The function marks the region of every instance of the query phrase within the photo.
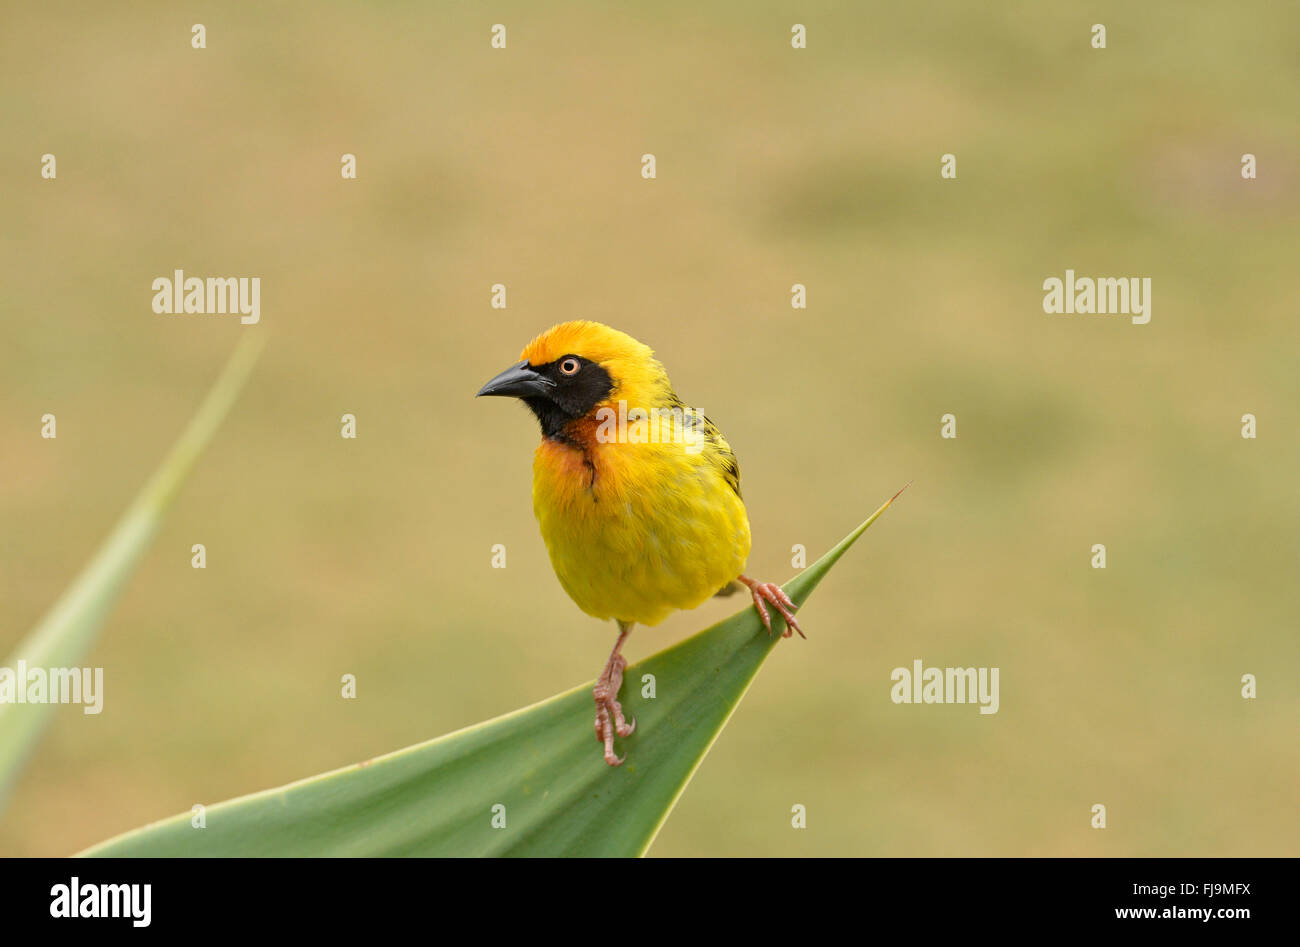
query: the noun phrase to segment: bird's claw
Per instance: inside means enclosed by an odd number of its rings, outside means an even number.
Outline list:
[[[622,674],[627,661],[619,655],[608,670],[608,675],[602,675],[593,690],[596,709],[594,728],[597,741],[604,744],[604,759],[609,766],[622,765],[625,757],[618,757],[614,751],[614,736],[625,738],[634,733],[636,726],[635,718],[630,723],[626,720],[620,704],[616,698],[622,682]]]
[[[756,609],[770,636],[772,632],[771,618],[767,608],[769,603],[782,615],[786,625],[781,637],[791,637],[794,632],[798,632],[801,638],[806,638],[793,613],[798,607],[789,597],[782,588],[774,583],[757,582],[742,575],[739,580],[750,589]]]

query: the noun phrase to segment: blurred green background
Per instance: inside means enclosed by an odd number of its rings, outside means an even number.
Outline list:
[[[1277,3],[1044,5],[1040,4],[546,4],[7,5],[0,37],[0,242],[0,653],[7,653],[71,580],[181,429],[243,332],[268,332],[271,342],[251,383],[191,480],[86,663],[105,668],[104,714],[61,708],[0,819],[0,855],[63,855],[155,818],[357,761],[511,710],[594,677],[614,634],[571,604],[553,577],[530,507],[535,421],[521,408],[472,397],[537,332],[569,317],[605,320],[654,346],[684,399],[708,412],[738,451],[755,540],[750,572],[784,581],[796,542],[816,557],[909,479],[914,485],[829,578],[803,613],[810,640],[781,644],[651,849],[654,855],[1296,855],[1300,654],[1296,217],[1300,204],[1300,8]],[[262,277],[262,321],[152,314],[150,281],[178,267],[189,275]],[[1000,666],[1001,710],[891,704],[889,671],[920,657],[929,665]],[[1070,267],[1082,275],[1152,277],[1152,320],[1043,314],[1041,281]],[[629,656],[644,657],[736,610],[732,598],[633,634]],[[808,311],[790,310],[792,283],[808,285]],[[359,180],[340,179],[340,155],[357,154]],[[1258,155],[1259,180],[1240,179],[1242,153]],[[1259,675],[1259,699],[1241,699],[1241,674]],[[807,24],[809,49],[790,49],[792,23]],[[641,153],[657,155],[658,180],[640,179]],[[359,700],[340,699],[342,674],[357,674]],[[339,438],[342,413],[358,416],[358,440]],[[38,436],[43,413],[58,415],[58,440]],[[957,415],[958,439],[939,438],[940,415]],[[1091,544],[1107,544],[1109,568],[1090,568]],[[508,285],[508,310],[488,306],[495,282]],[[1092,804],[1108,806],[1109,828],[1089,828]],[[958,180],[939,179],[945,152],[957,154]],[[1258,440],[1239,436],[1244,412],[1259,417]],[[44,152],[58,157],[57,181],[39,178]],[[1092,23],[1108,26],[1108,49],[1090,48]],[[191,569],[190,546],[207,544],[208,569]],[[489,568],[494,543],[507,545],[508,569]],[[488,46],[496,22],[508,26],[507,50]],[[790,828],[793,804],[808,807],[808,829]],[[202,22],[208,48],[190,48],[190,25]]]

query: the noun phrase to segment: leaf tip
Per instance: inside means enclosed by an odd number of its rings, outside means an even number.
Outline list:
[[[910,480],[886,502],[885,506],[887,507],[895,501],[913,482]]]

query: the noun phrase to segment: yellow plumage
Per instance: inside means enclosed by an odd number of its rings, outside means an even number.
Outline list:
[[[594,730],[608,765],[620,765],[614,738],[629,738],[635,730],[617,699],[627,662],[620,652],[634,624],[657,625],[674,609],[691,609],[724,589],[747,586],[764,626],[772,633],[769,605],[786,621],[784,636],[801,632],[790,597],[774,583],[759,582],[743,574],[752,541],[735,456],[714,424],[676,397],[667,374],[648,347],[624,333],[595,322],[578,321],[559,324],[536,338],[524,349],[520,361],[484,384],[478,395],[519,397],[538,419],[544,437],[534,456],[533,505],[554,570],[565,590],[585,613],[619,623],[619,637],[592,691],[596,707]]]
[[[694,608],[742,574],[752,543],[733,452],[715,427],[675,397],[665,369],[646,345],[617,330],[590,321],[559,324],[527,345],[521,357],[532,365],[543,365],[576,353],[605,368],[614,385],[594,410],[607,409],[606,424],[623,409],[623,416],[663,411],[686,422],[669,428],[677,437],[666,436],[662,424],[658,441],[634,444],[629,438],[602,436],[597,416],[589,416],[569,422],[562,437],[546,437],[534,457],[533,505],[554,570],[567,593],[583,611],[598,618],[655,626],[673,610]]]

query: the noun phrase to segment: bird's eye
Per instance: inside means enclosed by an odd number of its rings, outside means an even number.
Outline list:
[[[559,367],[560,371],[563,375],[570,376],[577,374],[580,368],[580,363],[577,358],[570,356],[564,358],[560,363]]]

